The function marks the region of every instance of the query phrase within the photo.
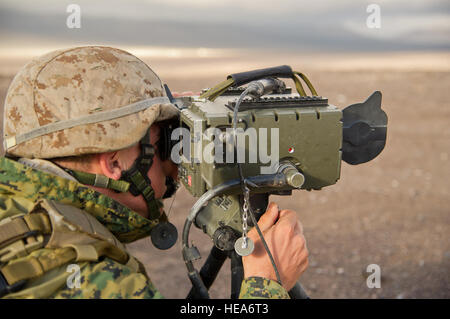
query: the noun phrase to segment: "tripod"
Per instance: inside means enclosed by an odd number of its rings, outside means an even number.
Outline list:
[[[244,277],[242,258],[233,250],[224,251],[219,249],[215,246],[213,246],[209,254],[209,255],[199,273],[205,287],[209,289],[212,285],[227,258],[231,258],[231,299],[238,299],[240,292],[241,284]],[[269,194],[256,194],[251,196],[250,197],[250,201],[255,213],[256,220],[258,220],[266,210],[268,203]],[[309,298],[299,282],[297,282],[293,288],[288,292],[290,297],[293,299],[307,299]],[[186,299],[199,299],[204,298],[204,295],[193,285]]]

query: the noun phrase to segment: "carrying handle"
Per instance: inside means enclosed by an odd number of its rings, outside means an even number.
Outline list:
[[[302,72],[293,71],[291,67],[287,65],[279,66],[238,73],[228,75],[226,80],[218,84],[202,94],[201,94],[199,98],[213,101],[228,89],[233,86],[238,87],[253,81],[269,77],[290,78],[294,81],[298,93],[303,97],[307,96],[300,81],[301,78],[306,83],[313,96],[317,96],[317,93],[308,78]]]
[[[252,81],[261,79],[267,77],[293,78],[293,72],[291,67],[287,65],[282,65],[274,67],[255,70],[231,74],[226,78],[228,79],[232,78],[234,81],[234,86],[238,87],[239,86],[246,84]]]

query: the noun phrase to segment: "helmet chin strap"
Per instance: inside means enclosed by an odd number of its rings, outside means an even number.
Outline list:
[[[160,209],[163,205],[159,201],[155,199],[155,193],[151,185],[151,181],[147,174],[153,163],[153,158],[155,155],[155,148],[150,143],[150,130],[148,130],[145,136],[139,141],[141,150],[139,155],[131,167],[127,170],[122,171],[121,180],[128,182],[130,185],[128,189],[132,195],[137,196],[142,195],[147,203],[148,215],[148,219],[158,219],[161,214]]]
[[[153,163],[153,158],[155,155],[155,148],[150,143],[150,128],[144,137],[140,141],[140,154],[133,164],[128,170],[122,171],[122,175],[121,180],[130,183],[129,192],[135,196],[142,194],[147,203],[148,215],[148,219],[159,219],[161,215],[160,209],[163,203],[155,199],[155,194],[151,185],[151,181],[147,174]],[[176,227],[168,221],[161,221],[151,230],[151,240],[154,246],[159,249],[164,250],[171,248],[177,241],[178,235]],[[163,198],[171,197],[178,187],[172,178],[166,176],[166,181],[167,189]]]

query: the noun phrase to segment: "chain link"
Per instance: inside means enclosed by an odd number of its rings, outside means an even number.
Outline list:
[[[243,244],[242,242],[243,248],[247,248],[248,242],[247,232],[248,230],[248,214],[250,202],[250,192],[249,187],[245,186],[244,198],[243,209],[243,213],[242,217],[243,223],[242,229],[243,227]]]

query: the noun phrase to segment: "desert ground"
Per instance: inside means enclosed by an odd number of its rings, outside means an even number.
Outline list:
[[[383,107],[389,118],[387,143],[383,152],[373,161],[357,166],[342,163],[341,178],[336,184],[319,191],[295,191],[291,197],[272,196],[271,200],[278,202],[281,207],[295,210],[303,226],[309,252],[309,267],[299,280],[311,298],[450,298],[450,53],[407,53],[403,52],[375,54],[308,54],[225,51],[219,54],[203,51],[192,54],[175,53],[142,57],[175,92],[196,91],[216,84],[229,74],[256,68],[287,64],[307,74],[320,95],[327,97],[330,103],[342,108],[351,104],[364,101],[373,91],[380,90],[383,95]],[[191,286],[181,255],[181,242],[167,251],[160,251],[152,246],[150,238],[129,245],[129,249],[144,263],[153,282],[166,298],[185,298]],[[189,209],[197,201],[182,187],[175,197],[169,217],[180,233]],[[8,86],[14,74],[27,59],[0,56],[0,97],[2,108]],[[230,290],[230,264],[228,260],[210,291],[213,298],[228,298]],[[204,258],[195,264],[199,270],[213,243],[199,229],[193,229],[191,239],[199,249]],[[366,270],[369,264],[380,265],[382,279],[380,288],[368,288],[366,278],[369,274]],[[167,209],[173,203],[170,199],[165,202]]]

